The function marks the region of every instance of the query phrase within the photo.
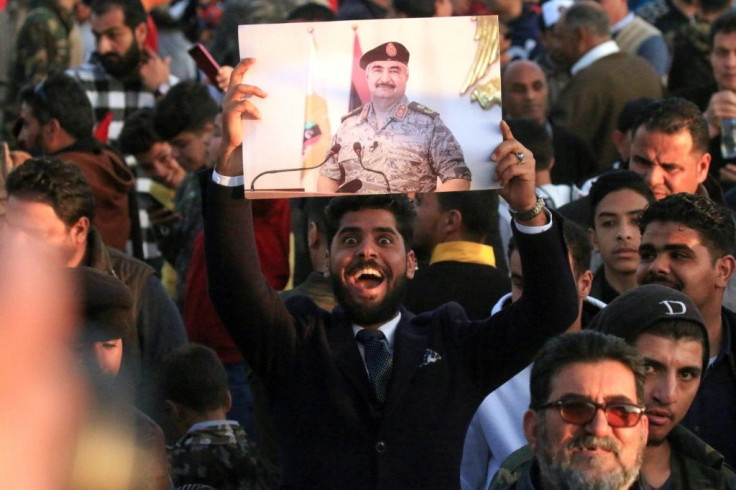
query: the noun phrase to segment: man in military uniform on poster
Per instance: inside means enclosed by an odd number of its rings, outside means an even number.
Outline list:
[[[416,102],[409,102],[405,94],[408,72],[409,51],[399,42],[387,42],[365,53],[360,60],[360,67],[365,70],[367,82],[371,95],[371,102],[346,115],[332,141],[331,152],[339,145],[339,151],[321,168],[317,191],[326,193],[345,192],[372,193],[422,192],[464,190],[470,189],[471,173],[465,162],[460,145],[436,112]]]

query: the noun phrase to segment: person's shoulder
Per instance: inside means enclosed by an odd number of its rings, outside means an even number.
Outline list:
[[[108,77],[102,66],[90,61],[88,61],[80,65],[69,68],[66,72],[67,75],[74,77],[81,81],[92,81],[109,78]]]
[[[491,482],[489,489],[494,490],[523,488],[523,480],[524,476],[529,470],[533,457],[531,446],[527,445],[515,451],[505,459]]]
[[[726,483],[725,487],[718,486],[718,488],[736,488],[736,475],[731,468],[725,461],[723,455],[683,426],[678,423],[667,436],[674,456],[681,458],[683,464],[688,468],[686,473],[692,478],[697,478],[700,485],[704,488],[706,483],[716,483],[722,480]]]
[[[365,104],[354,109],[348,113],[341,117],[341,122],[343,122],[350,118],[357,116],[362,112],[365,107],[367,107]]]
[[[133,275],[140,276],[147,279],[149,277],[156,276],[156,271],[151,266],[140,260],[130,256],[112,247],[107,247],[107,251],[114,269],[121,277],[129,277]]]
[[[439,117],[439,113],[420,103],[416,102],[412,102],[407,105],[409,110],[422,115],[429,117],[433,119]]]
[[[58,22],[58,18],[52,10],[44,6],[39,6],[29,11],[23,23],[22,29],[25,28],[35,27],[40,24],[48,22]]]

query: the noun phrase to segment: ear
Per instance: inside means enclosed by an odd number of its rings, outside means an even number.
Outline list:
[[[416,258],[413,250],[407,251],[407,264],[406,277],[409,279],[413,279],[416,269]]]
[[[715,266],[717,275],[716,278],[716,285],[721,288],[726,288],[734,272],[736,265],[736,261],[732,255],[726,255],[716,260]]]
[[[52,118],[41,126],[41,137],[44,147],[48,151],[55,151],[56,147],[54,143],[60,135],[62,130],[59,122],[57,118]]]
[[[86,246],[87,238],[91,224],[89,218],[85,217],[81,217],[71,228],[71,232],[75,243],[79,246]]]
[[[697,183],[701,184],[705,181],[708,175],[709,168],[711,160],[711,154],[706,152],[702,156],[696,165],[697,179]]]
[[[537,433],[539,424],[538,413],[532,410],[527,410],[524,415],[523,420],[523,428],[525,436],[533,451],[535,451],[538,438],[538,434]]]
[[[592,286],[593,278],[593,274],[591,270],[587,270],[577,279],[578,295],[579,299],[585,299],[590,293]]]
[[[146,22],[141,22],[133,29],[133,33],[136,41],[141,49],[142,49],[145,41],[148,35],[148,27]]]
[[[621,154],[620,150],[626,138],[626,134],[618,129],[614,129],[611,135],[611,139],[617,151]]]
[[[594,228],[589,228],[588,230],[588,234],[589,240],[592,246],[594,251],[599,254],[599,251],[597,237],[596,233]]]
[[[232,407],[232,397],[230,392],[228,389],[227,393],[225,407],[224,406],[225,410],[226,413],[230,411]]]
[[[547,169],[548,171],[552,169],[553,168],[555,164],[555,160],[554,157],[552,157],[549,164]]]
[[[307,238],[308,249],[315,249],[319,244],[319,235],[317,225],[313,220],[308,223]]]
[[[462,214],[459,210],[451,209],[451,210],[444,212],[441,221],[441,230],[445,236],[458,232],[462,226]]]

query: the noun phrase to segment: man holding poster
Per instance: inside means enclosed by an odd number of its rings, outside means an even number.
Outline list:
[[[473,323],[457,303],[447,304],[432,312],[416,316],[401,306],[402,290],[414,275],[416,260],[410,246],[414,208],[404,195],[343,196],[332,199],[326,210],[327,247],[326,269],[339,305],[328,313],[303,295],[281,301],[258,268],[250,200],[244,199],[243,156],[244,118],[261,119],[256,100],[268,96],[259,87],[240,82],[254,60],[248,59],[236,66],[223,102],[223,140],[216,167],[211,174],[201,174],[209,293],[220,318],[242,354],[267,389],[281,465],[281,488],[348,489],[459,489],[459,469],[465,430],[477,406],[489,393],[529,363],[546,339],[564,331],[578,314],[577,297],[561,228],[562,218],[544,209],[544,202],[535,195],[534,155],[515,139],[505,122],[500,125],[504,141],[491,153],[500,194],[515,211],[514,226],[526,286],[520,299],[501,314]]]
[[[455,138],[436,112],[416,102],[409,102],[405,94],[406,84],[409,78],[408,63],[410,54],[406,47],[397,42],[386,42],[365,53],[360,60],[360,67],[364,69],[372,101],[345,116],[330,146],[334,148],[339,145],[339,151],[321,168],[317,192],[331,193],[342,192],[373,193],[420,192],[466,190],[470,189],[471,173],[464,160],[462,149]]]

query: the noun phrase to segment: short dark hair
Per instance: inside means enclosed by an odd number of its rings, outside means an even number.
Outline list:
[[[9,198],[14,196],[20,199],[37,201],[49,204],[54,210],[57,216],[68,226],[74,225],[80,218],[86,217],[93,222],[95,210],[94,200],[91,188],[81,169],[75,164],[56,157],[43,156],[29,159],[22,165],[14,169],[6,178],[5,186]]]
[[[159,372],[160,386],[164,398],[181,404],[188,408],[200,413],[226,407],[227,403],[228,385],[227,375],[224,366],[213,349],[196,343],[191,343],[173,350],[163,358]]]
[[[731,7],[731,0],[701,0],[699,3],[700,11],[704,14],[718,14],[722,13]]]
[[[616,129],[623,133],[627,133],[633,126],[639,113],[656,100],[649,97],[641,97],[635,99],[629,100],[620,111],[617,120]]]
[[[592,247],[586,231],[578,224],[570,220],[563,221],[563,235],[569,253],[572,258],[572,263],[574,275],[576,279],[590,269],[590,265],[592,252]]]
[[[518,250],[518,246],[516,240],[514,236],[510,236],[507,248],[507,259],[511,259],[510,258],[514,251]]]
[[[45,123],[52,119],[57,119],[61,128],[75,138],[79,139],[92,136],[94,124],[94,116],[93,109],[84,89],[77,80],[63,73],[57,72],[49,75],[41,82],[34,86],[26,86],[21,93],[21,101],[27,104],[36,119],[41,123]]]
[[[528,148],[534,156],[535,160],[535,167],[536,171],[549,169],[553,161],[554,155],[554,150],[551,137],[545,126],[537,122],[525,119],[512,119],[507,122],[516,140]]]
[[[720,33],[725,34],[736,32],[736,11],[732,10],[728,10],[727,12],[721,15],[712,22],[710,29],[710,38],[711,50],[714,46],[714,40],[716,35]]]
[[[671,136],[683,130],[688,130],[692,139],[693,149],[705,154],[708,150],[710,141],[707,123],[701,111],[694,103],[679,97],[669,97],[652,102],[640,112],[632,127],[634,134],[642,125],[648,132],[660,132]]]
[[[591,218],[592,227],[595,228],[595,217],[598,205],[610,193],[625,189],[633,191],[641,195],[649,202],[653,202],[656,198],[645,180],[639,175],[634,172],[627,170],[614,170],[602,174],[592,185],[589,194],[590,198]]]
[[[593,34],[603,37],[610,37],[610,24],[607,14],[599,7],[590,2],[583,2],[581,3],[576,3],[566,10],[563,16],[565,25],[569,28],[586,27],[590,29]]]
[[[147,22],[147,15],[142,3],[140,0],[93,0],[90,6],[91,11],[95,16],[100,16],[115,8],[119,8],[123,11],[125,25],[132,30],[136,28],[139,24]]]
[[[393,5],[395,9],[410,18],[414,18],[433,17],[435,13],[435,0],[394,0]]]
[[[200,131],[207,122],[213,122],[219,111],[219,107],[210,94],[208,88],[203,84],[192,80],[181,82],[171,88],[167,93],[156,105],[154,117],[154,128],[165,140],[171,140],[183,131]]]
[[[153,124],[154,112],[153,108],[144,108],[136,111],[127,117],[117,141],[118,147],[123,154],[130,155],[137,155],[149,151],[155,143],[160,143],[166,141],[156,131]]]
[[[619,337],[588,330],[565,334],[551,338],[538,353],[534,360],[530,378],[530,409],[536,410],[548,401],[552,388],[552,379],[563,368],[574,363],[595,363],[605,361],[616,361],[627,367],[632,373],[635,379],[637,395],[637,403],[642,404],[644,396],[644,382],[646,377],[643,359],[634,348]]]
[[[305,212],[307,223],[314,222],[316,225],[319,233],[326,235],[327,233],[326,218],[326,208],[332,198],[326,197],[311,197],[306,199],[305,208]]]
[[[439,208],[443,211],[456,210],[461,213],[464,232],[471,239],[481,243],[489,233],[493,224],[493,219],[497,219],[497,213],[492,212],[498,208],[498,196],[496,191],[486,190],[481,191],[441,192],[436,193]]]
[[[733,219],[729,210],[706,197],[687,193],[678,193],[650,203],[642,212],[639,219],[639,226],[642,234],[650,223],[655,221],[677,223],[689,227],[698,233],[704,245],[708,248],[713,260],[734,253],[734,236],[736,231]]]
[[[407,250],[411,249],[413,236],[413,223],[415,216],[415,208],[405,195],[397,194],[390,195],[357,195],[336,197],[331,200],[326,209],[326,216],[328,247],[340,227],[341,218],[347,213],[368,209],[383,209],[392,213],[396,220],[397,228],[403,239]]]
[[[326,6],[316,3],[310,2],[295,8],[288,13],[287,22],[297,21],[295,20],[304,21],[332,21],[336,20],[336,16],[334,12]]]

